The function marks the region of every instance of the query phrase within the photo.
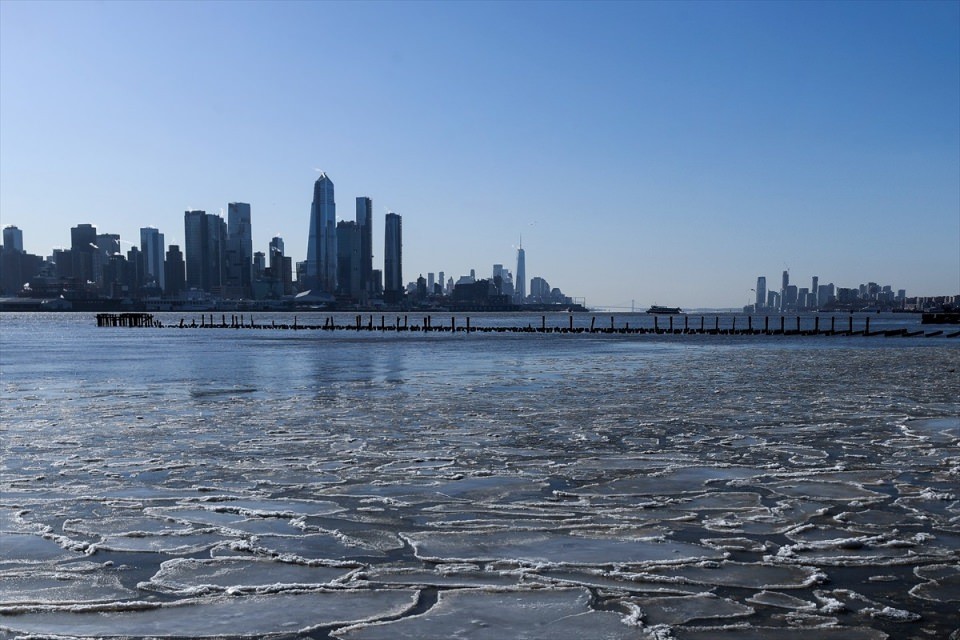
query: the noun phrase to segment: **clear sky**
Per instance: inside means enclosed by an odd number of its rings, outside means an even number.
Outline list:
[[[137,245],[141,226],[157,226],[171,243],[182,243],[184,209],[221,210],[232,200],[252,205],[254,250],[265,251],[270,238],[279,233],[295,262],[305,258],[313,180],[320,168],[335,182],[338,218],[353,219],[356,195],[374,199],[374,268],[382,268],[383,216],[389,209],[403,215],[405,281],[431,271],[488,276],[496,262],[515,270],[515,244],[522,233],[528,272],[595,306],[665,305],[723,307],[746,305],[759,274],[775,289],[786,266],[801,287],[814,275],[843,287],[873,281],[918,295],[960,294],[960,6],[959,2],[435,2],[56,2],[0,0],[0,222],[22,228],[26,250],[46,256],[54,246],[70,246],[69,228],[84,221]]]

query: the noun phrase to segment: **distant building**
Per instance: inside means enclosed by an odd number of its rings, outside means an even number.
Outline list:
[[[810,308],[815,309],[819,307],[818,291],[819,289],[819,280],[818,276],[813,276],[810,290],[811,300],[809,306]]]
[[[140,228],[140,249],[143,255],[146,279],[153,279],[161,289],[165,289],[164,248],[164,234],[160,233],[158,229],[151,227]]]
[[[755,307],[757,311],[763,308],[767,300],[766,281],[765,276],[759,276],[757,280],[755,291],[756,296],[755,299]]]
[[[356,223],[359,229],[360,237],[359,269],[360,287],[363,297],[367,298],[373,293],[372,272],[372,237],[373,215],[372,200],[368,197],[356,197]]]
[[[221,217],[198,210],[185,211],[186,288],[192,288],[219,295],[221,294],[224,281],[225,260],[226,224]]]
[[[358,302],[361,296],[361,279],[362,261],[361,257],[362,245],[362,230],[356,221],[339,221],[337,225],[337,272],[338,294],[346,295]]]
[[[22,231],[17,227],[13,225],[4,226],[2,233],[4,248],[20,252],[24,252],[23,245],[23,238]]]
[[[170,245],[166,253],[166,257],[164,265],[164,276],[165,284],[164,293],[166,297],[173,298],[179,298],[185,290],[186,285],[184,256],[178,245]]]
[[[33,255],[17,249],[15,243],[5,244],[0,247],[0,294],[14,296],[22,291],[24,284],[28,283],[39,274],[43,265],[43,259],[39,256]]]
[[[337,250],[336,219],[336,208],[334,194],[334,184],[325,173],[321,173],[314,184],[307,252],[306,289],[318,289],[333,294],[336,290]]]
[[[158,295],[160,291],[158,284],[150,289],[146,289],[147,281],[146,265],[144,253],[137,247],[133,246],[128,250],[126,258],[127,266],[126,278],[124,283],[130,296],[137,297],[143,295],[145,291],[155,290]]]
[[[787,291],[789,284],[789,271],[785,269],[782,273],[782,283],[780,291],[780,307],[781,311],[785,311],[788,303],[789,295]]]
[[[71,245],[70,254],[72,263],[71,268],[72,277],[82,285],[86,283],[95,281],[94,267],[95,263],[95,255],[98,250],[96,243],[97,239],[97,231],[95,226],[84,223],[71,228]]]
[[[252,243],[251,208],[248,203],[233,202],[228,204],[227,237],[225,261],[226,266],[225,289],[230,297],[243,298],[251,296],[252,269],[253,250]]]
[[[817,303],[819,308],[823,308],[834,303],[836,300],[834,289],[835,289],[834,285],[831,283],[824,285],[818,285],[817,290]]]
[[[482,279],[459,283],[454,286],[451,297],[455,306],[471,308],[502,308],[510,305],[510,300],[504,295],[498,293],[492,280]]]
[[[403,298],[404,285],[402,275],[402,221],[400,215],[391,212],[386,214],[385,219],[384,277],[384,297],[387,302],[397,302]]]
[[[266,265],[265,254],[262,252],[255,252],[253,259],[253,280],[262,280],[265,276]]]
[[[781,301],[781,306],[782,310],[796,310],[798,302],[798,289],[796,285],[787,285],[785,289],[784,295]]]
[[[292,294],[292,259],[284,255],[284,241],[280,236],[276,236],[269,242],[269,258],[268,279],[271,283],[270,293],[274,297]]]
[[[768,291],[767,296],[767,308],[775,311],[780,309],[780,301],[781,297],[780,294],[774,291]]]
[[[549,301],[551,289],[549,284],[543,277],[533,277],[530,282],[530,292],[529,296],[534,302],[543,303]]]
[[[107,234],[97,234],[96,245],[98,249],[94,252],[93,265],[94,280],[100,289],[106,290],[104,270],[114,255],[121,254],[120,239],[119,234]]]
[[[522,246],[522,237],[517,250],[517,262],[515,288],[515,295],[518,303],[522,303],[526,299],[525,266],[525,252]]]

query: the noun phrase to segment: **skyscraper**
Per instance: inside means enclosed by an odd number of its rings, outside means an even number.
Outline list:
[[[151,227],[140,228],[140,248],[143,255],[145,271],[148,279],[152,279],[161,289],[165,289],[164,246],[164,235],[155,228]]]
[[[23,253],[23,239],[22,232],[17,226],[10,225],[3,228],[3,246],[9,250],[14,250]]]
[[[402,299],[403,293],[402,264],[402,232],[401,215],[391,212],[385,215],[384,293],[385,301],[390,302],[396,302]]]
[[[373,216],[372,201],[369,197],[356,197],[356,222],[359,228],[360,235],[359,274],[359,286],[363,295],[368,295],[373,292],[372,277],[372,220]]]
[[[788,295],[787,290],[789,286],[789,271],[785,269],[782,273],[782,284],[780,292],[780,311],[786,310],[786,307],[788,299]]]
[[[71,256],[73,277],[81,283],[94,281],[94,257],[97,250],[96,244],[97,236],[96,226],[84,223],[71,228]]]
[[[362,242],[361,229],[357,222],[351,221],[340,221],[337,225],[338,267],[337,278],[339,293],[350,296],[353,300],[359,300],[361,292],[360,282],[361,262],[361,246]]]
[[[757,282],[755,290],[756,295],[755,300],[755,310],[759,310],[764,307],[767,299],[766,290],[766,279],[764,275],[757,278]]]
[[[249,297],[251,293],[251,280],[253,251],[252,246],[251,212],[250,205],[246,203],[233,202],[228,204],[227,239],[227,253],[226,257],[227,269],[226,279],[231,295],[239,297]]]
[[[810,293],[813,297],[812,303],[810,306],[814,308],[818,308],[820,303],[818,298],[819,286],[819,280],[818,276],[812,276],[812,283]]]
[[[336,225],[336,215],[333,183],[325,173],[321,173],[315,182],[312,202],[307,253],[307,287],[320,289],[333,294],[336,290],[337,246]]]
[[[522,235],[517,250],[517,269],[516,267],[517,276],[515,284],[516,297],[518,303],[522,303],[526,299],[525,252],[522,246]]]
[[[213,214],[207,214],[201,210],[185,211],[186,286],[208,292],[220,294],[224,279],[226,225],[222,218]]]
[[[165,284],[164,295],[171,298],[176,298],[181,295],[185,287],[185,265],[183,255],[178,245],[170,245],[166,253],[166,257],[164,265],[164,278]]]

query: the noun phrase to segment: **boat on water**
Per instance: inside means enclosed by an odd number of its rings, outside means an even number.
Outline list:
[[[668,307],[653,305],[645,312],[648,314],[657,314],[672,315],[681,314],[682,310],[677,307]]]

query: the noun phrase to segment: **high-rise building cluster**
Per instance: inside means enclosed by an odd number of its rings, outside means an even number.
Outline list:
[[[70,248],[56,249],[47,259],[24,252],[22,231],[14,226],[5,226],[0,254],[0,295],[85,301],[109,300],[166,302],[166,307],[188,304],[213,304],[225,301],[284,301],[306,305],[347,306],[468,304],[488,308],[530,303],[571,303],[570,299],[538,277],[530,280],[530,296],[526,293],[524,248],[517,248],[517,286],[508,270],[497,264],[490,279],[477,279],[474,271],[455,282],[442,271],[406,284],[403,278],[402,217],[390,211],[384,217],[383,270],[373,268],[373,205],[370,197],[356,197],[356,219],[336,221],[335,186],[329,176],[322,172],[314,184],[307,238],[307,260],[294,265],[285,253],[283,237],[273,237],[265,253],[253,250],[251,204],[240,202],[228,203],[226,220],[220,215],[193,209],[184,212],[184,244],[165,245],[163,232],[153,227],[140,228],[140,243],[123,254],[119,235],[101,233],[91,224],[82,223],[72,228]]]
[[[756,302],[743,308],[747,312],[785,313],[811,311],[921,310],[931,308],[942,308],[944,304],[953,304],[955,296],[944,296],[925,298],[907,298],[905,289],[894,290],[891,286],[871,282],[854,288],[836,287],[833,283],[821,284],[818,276],[812,276],[809,287],[791,284],[789,270],[783,270],[779,290],[769,289],[766,276],[758,276],[754,290]]]

